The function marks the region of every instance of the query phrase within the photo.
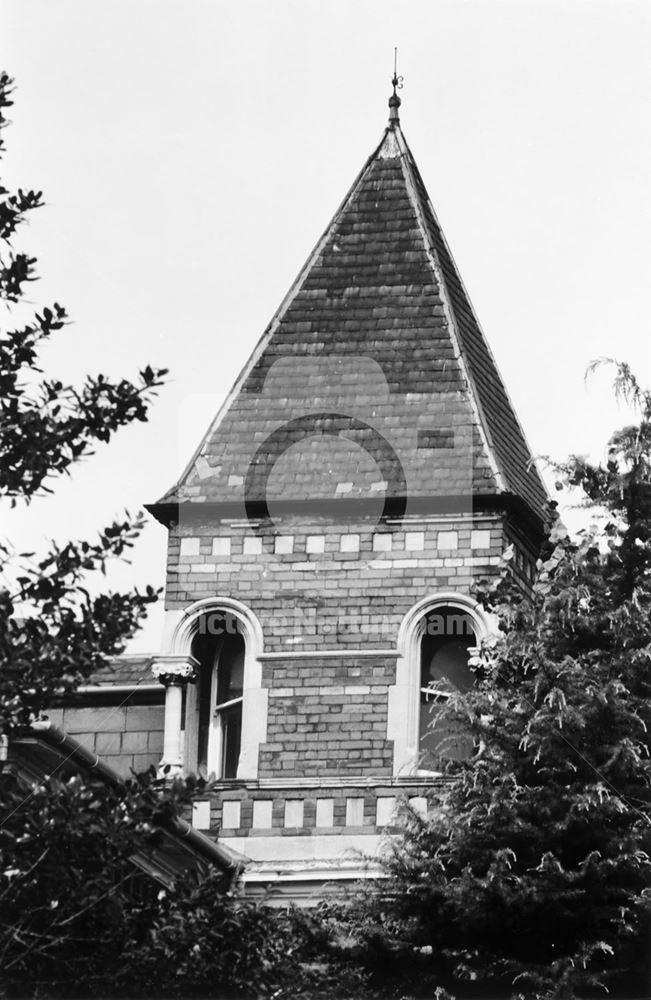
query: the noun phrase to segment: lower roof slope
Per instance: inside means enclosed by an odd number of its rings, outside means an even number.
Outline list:
[[[205,874],[211,867],[220,870],[224,877],[224,891],[245,866],[248,859],[222,844],[217,843],[194,828],[184,819],[161,811],[148,843],[141,851],[131,857],[132,862],[151,876],[171,887],[174,880]],[[124,782],[114,770],[75,738],[46,721],[34,723],[28,731],[11,739],[9,743],[9,765],[19,778],[29,784],[45,782],[54,776],[62,782],[74,775],[81,774],[87,779],[112,788],[124,787]]]

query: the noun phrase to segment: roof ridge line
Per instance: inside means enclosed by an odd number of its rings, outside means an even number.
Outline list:
[[[463,349],[458,331],[456,318],[442,268],[436,250],[432,245],[423,217],[423,213],[417,188],[412,175],[412,164],[415,168],[415,162],[400,126],[394,130],[402,153],[400,158],[407,187],[435,278],[439,286],[443,308],[447,318],[450,337],[456,349],[458,361],[468,384],[470,407],[476,417],[479,431],[483,438],[488,458],[494,475],[497,488],[504,492],[508,492],[505,474],[501,467],[479,396],[478,390]],[[428,206],[434,215],[434,211],[428,197]]]
[[[501,384],[513,418],[520,432],[522,439],[531,457],[531,463],[549,500],[549,494],[537,464],[536,458],[530,445],[507,386],[492,350],[489,339],[487,338],[452,252],[444,231],[439,220],[413,156],[404,137],[401,132],[401,138],[405,146],[410,168],[414,170],[418,176],[427,198],[427,206],[439,231],[441,241],[445,247],[471,314],[484,343],[485,348],[493,364]],[[487,436],[495,453],[495,460],[499,465],[499,459],[493,444],[490,429],[486,427]],[[446,297],[450,298],[442,272],[441,277]],[[477,402],[479,408],[484,412],[478,396]],[[433,252],[436,256],[436,251],[432,248]]]
[[[202,435],[199,443],[174,485],[165,492],[159,503],[163,502],[180,488],[201,454],[204,445],[218,429],[221,423],[274,334],[322,249],[336,221],[357,189],[370,165],[375,160],[389,133],[394,134],[390,126],[386,126],[381,139],[362,167],[319,238],[307,257],[290,287],[273,315],[215,415]]]

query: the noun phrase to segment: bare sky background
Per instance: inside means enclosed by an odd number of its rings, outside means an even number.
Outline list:
[[[12,127],[6,131],[5,179],[10,184],[44,189],[46,202],[19,239],[38,260],[42,280],[30,289],[35,306],[60,300],[74,319],[43,357],[47,374],[71,381],[89,372],[131,377],[147,363],[172,369],[148,423],[127,429],[28,512],[1,510],[0,533],[12,536],[18,548],[91,533],[122,511],[156,500],[176,480],[215,411],[385,126],[394,46],[398,45],[404,130],[534,452],[561,458],[572,450],[602,457],[608,433],[626,416],[613,403],[606,375],[583,385],[588,361],[605,354],[627,360],[649,385],[651,290],[651,5],[645,0],[245,0],[237,4],[216,0],[1,0],[0,45],[3,66],[17,81]],[[112,586],[164,582],[165,532],[152,521],[137,546],[131,566],[115,569]],[[159,644],[160,616],[158,611],[131,648],[155,652]]]

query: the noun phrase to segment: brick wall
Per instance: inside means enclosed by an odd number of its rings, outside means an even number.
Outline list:
[[[207,806],[194,811],[203,815],[196,824],[226,837],[279,837],[352,834],[370,835],[393,831],[396,827],[401,809],[409,805],[423,816],[427,811],[427,795],[436,782],[405,783],[385,782],[342,785],[334,780],[330,786],[326,781],[315,785],[306,784],[292,788],[264,787],[225,787],[194,805]]]
[[[530,540],[514,522],[506,521],[504,525],[504,531],[503,548],[513,546],[513,556],[510,564],[513,574],[522,587],[527,591],[531,588],[536,572],[536,561],[538,557],[538,552]]]
[[[224,522],[185,523],[170,531],[166,607],[183,608],[194,601],[220,594],[244,602],[262,622],[266,652],[297,650],[394,648],[400,624],[407,611],[418,601],[436,591],[455,590],[468,595],[476,579],[495,572],[504,544],[502,519],[498,514],[479,518],[445,518],[380,524],[361,518],[343,523],[327,518],[291,517],[280,522],[281,534],[255,534],[248,524]]]
[[[299,657],[290,660],[264,663],[263,684],[269,688],[268,739],[260,750],[260,777],[293,775],[312,776],[359,774],[386,776],[392,773],[392,744],[387,738],[387,687],[395,681],[395,658],[375,657],[343,662],[337,659],[311,657],[307,659]]]

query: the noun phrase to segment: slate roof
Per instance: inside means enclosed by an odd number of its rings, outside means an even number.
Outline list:
[[[93,672],[84,684],[88,685],[136,685],[157,683],[151,671],[152,656],[130,656],[124,655],[112,659],[106,668]]]
[[[274,501],[405,495],[410,498],[515,494],[539,517],[548,498],[504,385],[477,320],[396,116],[391,122],[265,332],[182,477],[159,503],[261,500]]]
[[[154,824],[155,830],[148,844],[129,859],[147,873],[171,888],[175,879],[204,876],[211,866],[221,870],[224,876],[224,891],[246,865],[248,858],[203,834],[181,818],[162,812]],[[70,775],[79,773],[109,787],[118,788],[124,785],[123,779],[107,764],[80,742],[51,723],[45,721],[34,723],[28,732],[11,739],[9,745],[9,761],[19,778],[30,783],[41,782],[54,775],[61,780],[66,780]]]

